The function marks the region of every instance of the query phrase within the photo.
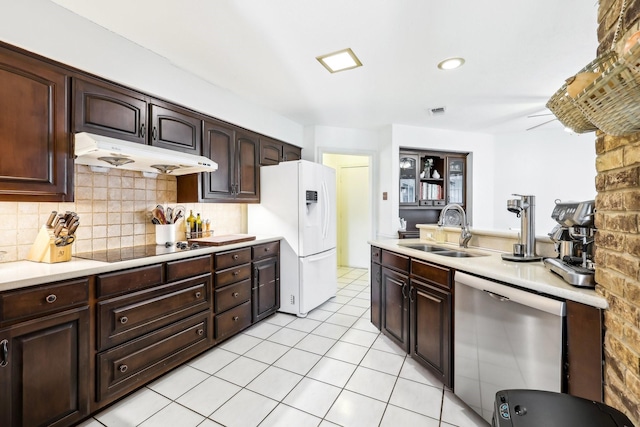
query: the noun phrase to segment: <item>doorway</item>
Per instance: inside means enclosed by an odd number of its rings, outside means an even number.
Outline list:
[[[342,267],[369,268],[370,259],[369,246],[367,242],[371,237],[372,224],[371,205],[370,156],[366,155],[335,154],[326,153],[322,154],[322,163],[336,169],[337,209],[337,251],[338,265]]]

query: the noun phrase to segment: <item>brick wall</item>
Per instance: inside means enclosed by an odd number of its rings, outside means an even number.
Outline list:
[[[596,238],[596,271],[597,291],[607,299],[610,308],[605,312],[605,402],[627,414],[635,425],[640,425],[640,182],[640,134],[618,137],[596,132],[596,172],[596,224],[598,231]],[[623,0],[600,0],[598,18],[598,53],[606,52],[611,46],[617,21],[622,6]],[[622,28],[616,48],[619,54],[628,36],[637,31],[640,15],[640,0],[628,0]]]

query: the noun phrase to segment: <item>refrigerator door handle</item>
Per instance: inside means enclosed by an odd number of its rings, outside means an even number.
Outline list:
[[[330,209],[330,205],[329,207],[330,201],[327,186],[325,180],[322,183],[322,188],[324,199],[324,209],[323,228],[322,232],[323,234],[323,238],[327,238],[329,227],[330,219],[329,221]]]

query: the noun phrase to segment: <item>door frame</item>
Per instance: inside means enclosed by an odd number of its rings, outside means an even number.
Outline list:
[[[378,175],[377,152],[372,150],[345,149],[326,147],[320,147],[317,149],[317,153],[316,161],[324,165],[323,158],[324,154],[343,155],[359,156],[368,157],[369,171],[369,182],[370,184],[368,189],[369,193],[369,210],[370,228],[369,239],[373,239],[377,234],[378,217],[377,200],[374,195],[378,193],[378,181],[373,178]]]

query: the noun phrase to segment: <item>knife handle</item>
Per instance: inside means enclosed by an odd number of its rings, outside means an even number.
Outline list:
[[[68,235],[73,235],[77,229],[79,225],[79,221],[77,220],[71,224],[68,230]]]
[[[57,210],[56,212],[55,210],[51,212],[49,218],[48,218],[46,223],[46,227],[51,228],[55,219],[57,216]]]
[[[65,225],[65,221],[64,219],[60,219],[56,225],[54,231],[54,236],[58,238],[62,230]]]

